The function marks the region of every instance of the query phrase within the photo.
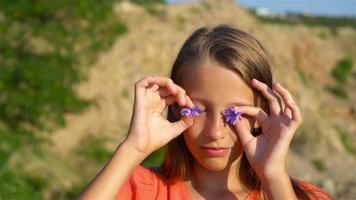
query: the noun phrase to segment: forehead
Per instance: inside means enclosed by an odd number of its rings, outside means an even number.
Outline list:
[[[238,103],[242,105],[253,105],[253,93],[249,86],[243,81],[239,74],[231,69],[229,69],[218,64],[208,65],[201,65],[186,67],[181,71],[180,78],[180,84],[186,91],[189,96],[194,100],[204,101],[205,103],[216,104],[225,104]]]

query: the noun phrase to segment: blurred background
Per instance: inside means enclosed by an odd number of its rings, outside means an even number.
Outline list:
[[[11,1],[1,0],[0,5],[0,199],[74,199],[105,164],[127,133],[132,109],[134,83],[143,76],[151,74],[168,76],[172,64],[184,40],[198,27],[207,25],[230,24],[253,34],[264,46],[272,59],[277,80],[289,89],[300,106],[305,120],[294,137],[288,159],[288,170],[292,177],[311,182],[321,187],[337,199],[349,200],[356,199],[356,90],[356,72],[355,68],[356,50],[356,2],[352,0],[250,0],[181,1],[175,0],[104,0],[100,1],[90,0],[67,1],[27,0]],[[160,165],[164,156],[165,149],[161,148],[142,163],[147,166]]]

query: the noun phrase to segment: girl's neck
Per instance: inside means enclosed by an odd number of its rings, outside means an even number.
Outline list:
[[[218,171],[211,171],[206,169],[197,162],[194,162],[194,167],[191,180],[191,185],[195,190],[200,191],[208,191],[217,193],[230,192],[238,194],[242,194],[247,192],[247,190],[244,186],[240,181],[239,173],[239,169],[241,156],[229,164],[224,170]]]

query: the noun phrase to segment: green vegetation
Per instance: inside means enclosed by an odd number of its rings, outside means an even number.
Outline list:
[[[335,128],[339,136],[339,138],[341,142],[344,146],[345,150],[349,153],[353,155],[356,155],[356,140],[351,137],[350,133],[349,133],[341,127],[340,126],[336,126]]]
[[[96,162],[98,164],[103,164],[107,162],[111,157],[113,153],[113,151],[109,149],[108,149],[106,145],[111,141],[113,141],[109,138],[105,137],[92,136],[88,136],[83,142],[82,146],[80,146],[77,150],[77,154],[81,155],[79,156],[83,156],[88,160],[92,160]]]
[[[250,10],[250,12],[256,16],[260,21],[268,23],[279,24],[291,25],[302,24],[309,26],[325,26],[330,28],[333,30],[337,28],[344,27],[351,27],[355,29],[356,29],[356,18],[340,17],[335,17],[317,16],[313,16],[298,14],[292,14],[284,16],[263,16],[257,15],[256,11],[254,10]]]
[[[312,162],[314,166],[317,170],[322,172],[326,170],[326,167],[324,161],[323,161],[319,159],[313,159]]]
[[[299,77],[304,85],[306,86],[309,85],[309,82],[306,74],[305,73],[300,67],[296,66],[295,68],[299,76]]]
[[[42,177],[38,174],[34,174],[26,173],[22,171],[19,172],[9,168],[2,168],[0,176],[1,182],[2,182],[0,186],[1,188],[0,198],[9,199],[40,199],[42,198],[41,194],[41,190],[48,184],[46,178]]]
[[[107,0],[98,2],[93,0],[58,1],[32,0],[30,1],[0,1],[0,8],[0,92],[0,199],[42,199],[44,192],[49,184],[41,174],[32,172],[25,169],[27,163],[23,160],[10,164],[14,156],[30,159],[42,158],[46,159],[47,152],[42,151],[44,146],[49,144],[48,135],[44,134],[65,124],[64,114],[80,112],[91,103],[87,100],[78,98],[74,90],[74,86],[85,78],[80,72],[80,66],[92,63],[98,53],[110,47],[115,38],[119,35],[127,32],[126,26],[114,16],[112,10],[113,0]],[[85,153],[99,161],[105,157],[105,153],[100,150]]]
[[[151,15],[163,17],[167,15],[167,14],[166,10],[165,10],[161,8],[159,8],[154,5],[147,5],[145,6],[144,6],[147,12],[151,14]]]
[[[161,4],[165,4],[165,0],[130,0],[134,3],[140,5],[144,7],[146,11],[152,15],[158,16],[162,17],[167,15],[166,10],[163,9],[156,6],[157,5]]]
[[[336,96],[342,99],[346,99],[348,98],[348,94],[346,90],[344,89],[342,85],[338,85],[334,86],[327,86],[326,89],[328,90]]]
[[[343,84],[346,83],[350,75],[351,69],[352,71],[353,62],[351,58],[347,57],[342,59],[341,59],[333,69],[332,73],[335,79],[341,83]]]
[[[338,62],[333,69],[332,72],[333,77],[337,80],[337,84],[334,86],[327,86],[327,89],[335,95],[343,99],[347,99],[348,97],[347,91],[344,88],[351,74],[353,63],[352,59],[348,57],[345,57]]]
[[[165,2],[165,0],[131,0],[132,2],[140,5],[144,5],[155,4],[159,3],[160,4],[164,4]]]

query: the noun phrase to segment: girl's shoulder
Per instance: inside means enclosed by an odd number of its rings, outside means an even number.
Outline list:
[[[332,200],[332,198],[328,193],[324,191],[320,188],[313,184],[308,182],[292,180],[294,183],[294,191],[295,191],[297,195],[299,200]],[[259,190],[252,190],[246,199],[249,200],[260,200],[265,199],[267,198],[263,198]]]
[[[154,167],[150,168],[139,165],[135,168],[133,172],[128,179],[121,188],[120,188],[116,199],[167,199],[167,197],[171,197],[178,196],[182,197],[184,199],[188,199],[185,198],[188,194],[181,181],[173,184],[167,182],[165,178],[161,175],[162,167]]]
[[[160,169],[161,171],[160,167],[147,167],[140,165],[135,168],[127,181],[129,184],[134,185],[138,187],[142,185],[149,186],[155,186],[162,185],[166,185],[164,178],[161,176]]]
[[[308,195],[311,200],[331,200],[332,198],[329,194],[317,186],[311,183],[303,181],[297,181],[298,184],[301,189],[308,194]]]
[[[160,174],[160,167],[147,167],[140,165],[134,169],[134,170],[130,178],[136,181],[140,181],[140,182],[148,184],[148,183],[152,183],[153,181],[157,181],[161,179]]]

